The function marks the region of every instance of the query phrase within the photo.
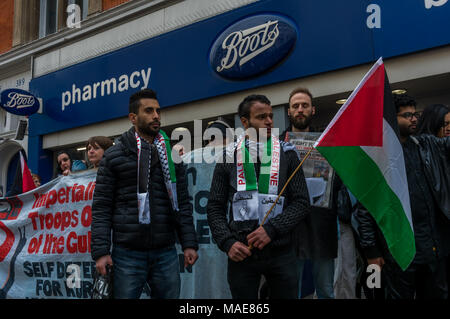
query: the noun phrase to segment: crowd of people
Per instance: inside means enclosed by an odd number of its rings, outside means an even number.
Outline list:
[[[327,209],[311,205],[305,176],[301,168],[294,174],[302,158],[288,138],[290,132],[317,132],[313,124],[317,111],[310,90],[301,87],[293,90],[287,98],[290,125],[279,137],[272,134],[274,119],[270,100],[264,95],[248,95],[236,109],[245,131],[254,129],[256,134],[243,134],[233,140],[211,138],[209,145],[224,144],[223,159],[215,165],[207,207],[207,220],[217,247],[228,255],[227,278],[232,297],[236,299],[256,299],[260,298],[289,299],[302,298],[303,273],[307,262],[311,264],[316,297],[322,299],[342,298],[395,299],[448,298],[450,269],[450,108],[442,104],[429,105],[421,112],[417,112],[415,99],[406,95],[393,95],[397,115],[398,135],[404,154],[416,251],[414,259],[406,270],[402,270],[394,259],[374,218],[346,187],[337,175],[332,180],[331,203]],[[113,268],[113,293],[115,298],[138,298],[147,282],[152,298],[178,298],[180,293],[179,259],[174,244],[180,242],[184,255],[184,266],[194,265],[198,257],[198,245],[186,177],[186,165],[174,162],[171,155],[171,141],[161,129],[161,114],[156,92],[145,89],[131,95],[129,105],[129,119],[132,127],[117,139],[114,145],[110,138],[99,136],[90,138],[86,145],[87,161],[73,160],[69,151],[62,151],[57,154],[58,165],[55,177],[90,168],[98,169],[92,207],[92,234],[91,253],[98,272],[105,276],[108,265]],[[381,287],[374,288],[367,285],[367,268],[375,264],[381,271]],[[208,125],[223,132],[232,127],[222,120]],[[263,216],[272,202],[274,210],[269,216]],[[183,147],[174,148],[183,156]],[[283,190],[283,196],[276,196]]]
[[[331,204],[328,209],[311,206],[303,170],[293,176],[273,213],[261,220],[268,203],[278,203],[277,196],[301,160],[294,146],[286,141],[287,132],[313,132],[312,122],[316,111],[311,93],[306,88],[297,88],[288,96],[290,127],[280,136],[272,136],[273,114],[270,101],[265,95],[249,95],[241,102],[237,111],[245,130],[253,129],[258,133],[239,136],[223,154],[223,160],[215,165],[207,208],[207,217],[213,238],[219,249],[228,255],[227,277],[232,297],[238,299],[277,298],[302,299],[302,273],[306,262],[311,261],[316,294],[318,298],[361,298],[361,289],[367,298],[448,298],[448,285],[450,217],[448,200],[450,141],[449,109],[444,105],[433,105],[426,108],[421,116],[416,110],[416,101],[405,95],[395,97],[399,135],[404,150],[417,254],[408,269],[402,271],[383,244],[383,237],[372,217],[337,177],[333,179]],[[100,272],[105,274],[107,263],[114,268],[114,295],[118,298],[137,298],[147,281],[154,298],[176,298],[179,294],[179,275],[174,251],[175,233],[179,238],[185,254],[185,266],[195,264],[198,249],[182,164],[173,164],[167,154],[169,140],[160,129],[160,108],[154,91],[144,90],[130,97],[129,117],[133,127],[120,138],[120,142],[107,151],[98,172],[93,204],[92,255]],[[375,264],[381,268],[382,284],[380,288],[369,288],[364,281],[365,267]],[[264,154],[270,154],[270,161],[263,161]],[[168,173],[172,166],[174,178]],[[336,274],[336,259],[340,265]]]

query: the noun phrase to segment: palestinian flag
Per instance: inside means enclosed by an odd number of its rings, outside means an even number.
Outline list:
[[[18,154],[20,155],[13,184],[12,183],[11,190],[5,196],[13,196],[25,193],[36,188],[26,161],[26,157],[22,153],[21,149]]]
[[[22,178],[22,193],[25,193],[36,188],[30,171],[27,165],[27,163],[22,154],[20,151],[21,174]]]
[[[339,111],[317,141],[314,146],[328,161],[348,188],[373,216],[382,232],[392,255],[402,269],[406,269],[412,261],[416,253],[408,187],[402,147],[400,141],[395,109],[392,99],[392,95],[382,59],[380,58],[365,76]]]

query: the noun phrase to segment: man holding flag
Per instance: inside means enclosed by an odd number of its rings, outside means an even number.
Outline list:
[[[413,105],[400,106],[395,110],[389,84],[381,57],[366,75],[336,115],[317,142],[315,146],[334,168],[344,183],[366,209],[368,213],[362,210],[357,214],[363,216],[359,229],[362,245],[366,250],[368,260],[382,268],[387,280],[388,298],[414,298],[414,293],[418,297],[446,298],[447,292],[445,278],[440,275],[442,266],[439,260],[437,247],[430,243],[436,243],[437,236],[429,222],[435,219],[435,204],[432,199],[441,197],[435,197],[432,177],[427,176],[425,165],[419,155],[419,147],[412,145],[409,137],[413,132],[417,114]],[[370,246],[369,242],[376,242],[382,238],[384,242],[385,252],[382,257],[377,251],[377,245]],[[449,142],[437,142],[442,151],[449,156]],[[382,235],[380,236],[369,230],[375,228],[375,224],[370,224],[364,216],[374,220]],[[431,227],[427,229],[425,224]]]
[[[238,138],[237,142],[229,147],[224,155],[224,163],[216,163],[207,209],[208,222],[213,236],[219,248],[228,255],[228,281],[233,299],[257,299],[262,274],[265,278],[270,290],[270,297],[277,299],[297,299],[298,275],[296,259],[291,238],[291,232],[298,223],[309,214],[309,198],[304,175],[302,170],[295,174],[282,197],[277,200],[277,196],[298,165],[299,160],[294,146],[279,140],[272,132],[273,122],[273,114],[269,99],[262,95],[250,95],[240,103],[238,113],[246,132]],[[265,215],[272,206],[272,210],[265,223]]]
[[[389,298],[399,299],[428,298],[445,299],[448,293],[446,285],[444,256],[448,254],[443,237],[444,225],[449,223],[449,205],[442,201],[443,195],[449,188],[440,172],[447,170],[445,162],[439,163],[439,158],[447,158],[446,163],[449,163],[450,139],[439,139],[430,135],[413,137],[419,115],[416,111],[416,101],[407,95],[395,96],[395,102],[401,142],[404,151],[415,238],[416,254],[413,261],[405,271],[399,268],[396,263],[392,261],[382,236],[378,231],[373,220],[365,210],[358,211],[357,218],[361,225],[360,230],[362,244],[370,263],[374,263],[384,267],[384,273],[387,283]],[[432,161],[433,165],[425,165],[427,160]]]

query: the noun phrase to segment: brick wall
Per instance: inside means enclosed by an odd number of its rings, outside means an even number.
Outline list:
[[[0,0],[0,31],[1,29],[0,36],[0,54],[9,51],[12,47],[13,30],[14,10],[14,0]]]
[[[130,0],[102,0],[103,8],[104,12],[105,11],[112,8],[124,3],[128,2]]]

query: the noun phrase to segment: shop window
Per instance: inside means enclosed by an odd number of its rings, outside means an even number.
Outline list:
[[[42,38],[49,35],[68,27],[67,25],[68,15],[67,9],[69,5],[77,5],[80,9],[80,17],[81,21],[87,17],[89,8],[89,0],[40,0],[39,27],[39,37]]]

